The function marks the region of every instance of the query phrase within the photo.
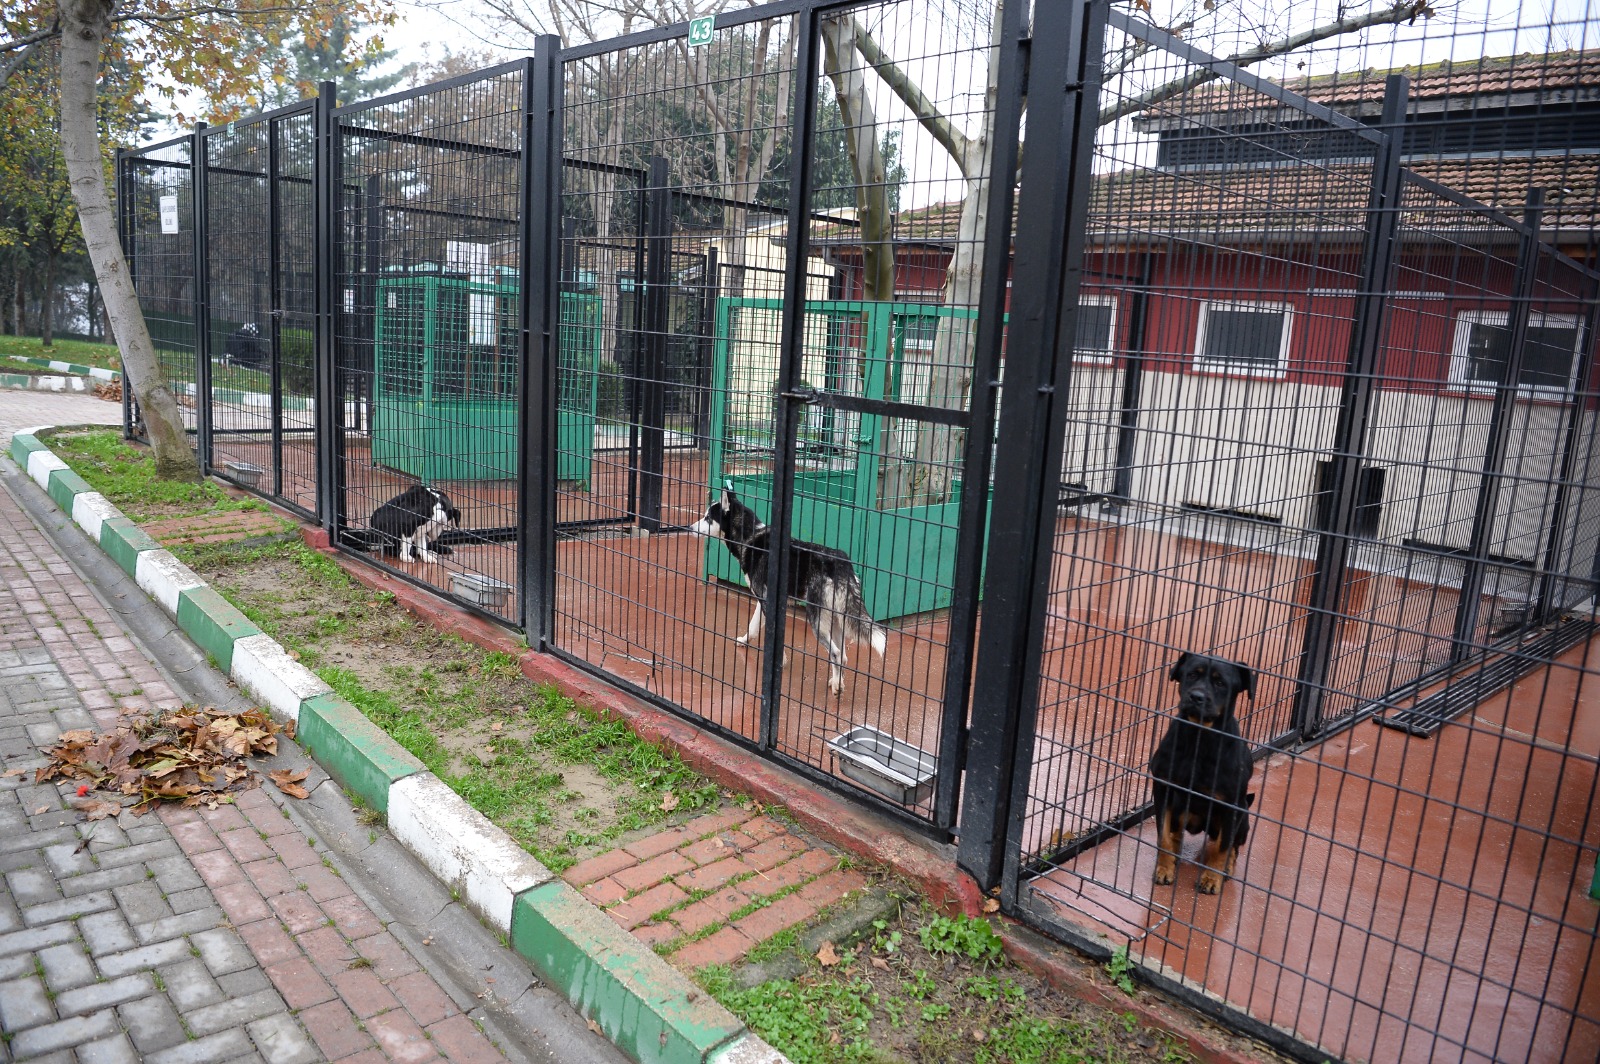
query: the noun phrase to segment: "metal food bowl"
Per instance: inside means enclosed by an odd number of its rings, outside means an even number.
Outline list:
[[[450,576],[452,594],[485,609],[504,612],[513,587],[509,584],[480,574],[452,572]]]
[[[259,488],[262,477],[267,470],[250,462],[234,461],[226,461],[223,466],[224,470],[242,486],[248,488]]]
[[[914,806],[925,802],[933,793],[937,771],[937,760],[932,754],[870,726],[859,726],[826,741],[838,760],[839,771],[846,777],[904,806]]]

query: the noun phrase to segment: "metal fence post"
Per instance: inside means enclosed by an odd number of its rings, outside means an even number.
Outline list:
[[[1582,346],[1573,377],[1573,387],[1569,400],[1568,425],[1563,437],[1561,465],[1554,500],[1551,507],[1552,521],[1541,566],[1542,573],[1534,617],[1542,621],[1553,616],[1561,607],[1554,601],[1558,567],[1563,570],[1570,568],[1571,562],[1562,563],[1562,542],[1567,531],[1566,509],[1570,498],[1574,466],[1584,420],[1585,383],[1592,373],[1596,331],[1600,323],[1600,286],[1591,286],[1580,335]],[[1561,577],[1570,578],[1571,573],[1563,572]]]
[[[1031,754],[1039,687],[1039,664],[1055,534],[1057,486],[1067,405],[1054,400],[1069,385],[1089,204],[1092,159],[1097,126],[1107,0],[1038,4],[1030,49],[1028,148],[1022,163],[1017,214],[1029,221],[1016,232],[1006,378],[996,451],[993,507],[1011,517],[990,530],[984,591],[984,624],[980,633],[959,836],[958,863],[987,890],[1004,876],[1009,898],[1015,898],[1014,826],[1024,807],[1028,774],[1015,771]]]
[[[1150,291],[1153,278],[1154,256],[1148,249],[1142,253],[1139,279],[1130,302],[1128,340],[1124,346],[1127,353],[1123,370],[1123,385],[1120,400],[1115,466],[1110,494],[1106,509],[1114,511],[1132,500],[1139,416],[1148,337]]]
[[[125,149],[116,148],[114,170],[117,201],[117,226],[119,240],[127,267],[130,285],[137,294],[137,282],[132,234],[133,213],[132,196],[132,166],[128,161]],[[121,364],[119,354],[119,364],[122,370],[121,406],[122,410],[122,428],[124,441],[133,439],[132,402],[132,390],[127,377],[125,365]],[[117,338],[112,334],[109,339],[117,343]]]
[[[555,537],[555,452],[560,338],[561,199],[560,108],[562,90],[559,37],[544,34],[535,40],[534,54],[524,67],[520,210],[521,237],[518,309],[523,351],[519,401],[519,570],[522,593],[522,621],[529,645],[546,650],[553,634]]]
[[[1356,300],[1339,415],[1332,452],[1332,504],[1323,509],[1315,574],[1309,600],[1309,614],[1298,673],[1291,728],[1302,739],[1310,738],[1318,730],[1336,633],[1341,623],[1339,613],[1360,486],[1360,474],[1382,349],[1390,283],[1396,257],[1402,174],[1401,153],[1410,82],[1404,75],[1388,75],[1380,127],[1388,134],[1375,153],[1362,267],[1361,290]]]
[[[1462,583],[1451,654],[1453,663],[1469,659],[1481,607],[1481,591],[1487,567],[1487,555],[1497,510],[1514,403],[1519,387],[1540,254],[1539,229],[1545,194],[1544,188],[1531,188],[1527,194],[1524,215],[1524,231],[1519,243],[1507,329],[1509,333],[1508,350],[1491,411],[1487,448]]]
[[[770,506],[771,528],[768,588],[762,607],[766,622],[763,642],[760,747],[767,750],[776,748],[782,687],[781,662],[786,623],[789,550],[795,451],[793,404],[803,350],[810,215],[813,179],[811,171],[819,62],[817,44],[819,21],[816,7],[808,6],[793,20],[798,39],[794,78],[791,135],[792,145],[788,213],[789,239],[785,256],[779,360],[775,390],[780,401],[775,401],[773,494]]]
[[[1020,3],[1005,4],[1001,14],[999,77],[993,127],[996,131],[989,167],[988,202],[967,432],[962,465],[962,484],[943,696],[934,823],[945,828],[954,825],[960,797],[961,761],[964,750],[978,608],[978,587],[983,555],[993,441],[993,428],[1000,384],[1001,355],[1004,343],[1015,191],[1024,90],[1028,66],[1027,46],[1022,42],[1027,23]]]
[[[339,375],[335,362],[336,344],[335,325],[337,248],[336,159],[339,148],[337,127],[332,112],[336,102],[334,82],[321,82],[314,112],[314,206],[315,228],[314,287],[315,336],[315,427],[318,467],[318,518],[336,544],[343,524],[341,479],[342,467],[342,396],[339,390]]]
[[[194,277],[193,281],[196,432],[196,452],[202,476],[211,470],[211,377],[208,258],[207,193],[208,153],[206,143],[206,123],[200,122],[195,125],[191,158]]]
[[[279,158],[279,120],[273,119],[267,121],[268,152],[267,177],[268,302],[269,306],[268,325],[269,356],[270,448],[273,464],[272,495],[280,500],[283,496],[283,379],[281,349],[282,306],[281,301],[280,211],[278,174]]]
[[[665,382],[671,277],[672,201],[668,163],[664,157],[651,157],[645,205],[646,260],[642,288],[644,329],[635,363],[635,374],[640,380],[641,476],[638,509],[638,525],[651,534],[660,529],[664,470],[664,434]]]

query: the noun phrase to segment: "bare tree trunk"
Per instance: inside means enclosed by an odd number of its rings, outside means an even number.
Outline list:
[[[58,0],[57,10],[61,26],[59,82],[62,150],[89,257],[105,301],[107,313],[118,339],[128,382],[139,402],[155,454],[157,475],[162,479],[199,480],[200,473],[195,454],[189,446],[179,405],[166,385],[132,283],[117,233],[107,188],[98,125],[97,100],[101,46],[109,33],[114,0]]]
[[[14,275],[12,296],[13,306],[13,324],[16,336],[26,335],[25,324],[25,304],[23,271],[19,269]]]
[[[53,345],[54,282],[57,255],[52,251],[47,251],[45,258],[45,269],[43,274],[40,322],[42,346],[47,348]]]
[[[878,138],[875,117],[866,88],[863,69],[855,58],[853,19],[847,16],[822,23],[825,69],[834,86],[836,98],[845,127],[846,145],[855,179],[864,267],[862,300],[887,301],[894,299],[894,252],[891,244],[886,169]]]

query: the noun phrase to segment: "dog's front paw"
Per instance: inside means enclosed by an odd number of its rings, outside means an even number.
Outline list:
[[[736,644],[743,646],[749,646],[749,636],[740,636],[736,638]]]
[[[1222,890],[1225,877],[1218,871],[1211,869],[1206,869],[1201,875],[1198,882],[1198,891],[1203,894],[1219,894]]]
[[[435,554],[444,556],[448,556],[454,553],[453,548],[447,545],[439,544],[432,548]]]
[[[841,694],[843,686],[842,678],[835,676],[830,676],[828,685],[831,695],[838,696]]]
[[[1175,881],[1175,860],[1171,855],[1162,854],[1158,859],[1153,876],[1153,882],[1158,885],[1172,885]]]
[[[423,550],[419,551],[419,560],[426,564],[439,564],[438,554],[431,550]]]

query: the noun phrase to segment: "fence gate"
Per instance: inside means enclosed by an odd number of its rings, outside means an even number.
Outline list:
[[[314,341],[314,104],[308,101],[243,121],[203,129],[198,138],[205,151],[203,221],[206,248],[203,305],[205,319],[204,380],[208,406],[208,462],[214,473],[313,518],[318,508]]]
[[[968,780],[994,772],[1011,785],[995,802],[969,785],[960,832],[963,861],[1017,914],[1103,957],[1122,946],[1145,978],[1302,1058],[1591,1058],[1600,1046],[1592,983],[1595,760],[1582,725],[1581,671],[1596,587],[1595,273],[1540,240],[1538,189],[1517,219],[1401,165],[1409,84],[1337,85],[1343,101],[1365,97],[1374,121],[1364,125],[1093,2],[1038,10],[1036,36],[1064,24],[1091,54],[1034,47],[1032,85],[1067,85],[1063,98],[1032,92],[1019,213],[1038,228],[1018,231],[1012,334],[994,504],[1026,528],[993,528],[985,604],[1027,616],[985,620]],[[1255,756],[1249,838],[1220,894],[1199,891],[1203,841],[1188,836],[1174,885],[1157,885],[1150,755],[1177,715],[1170,670],[1184,651],[1227,657],[1253,670],[1255,695],[1237,699],[1239,725]],[[1103,500],[1057,508],[1039,489],[1114,451],[1117,474]],[[1112,356],[1084,341],[1115,306]],[[1122,372],[1097,405],[1080,381]],[[1039,569],[995,572],[1017,552],[1036,553]],[[1068,440],[1066,473],[1057,474],[1056,448],[1035,440]],[[1006,717],[1006,690],[1021,692],[1015,719]],[[1115,449],[1091,438],[1114,422]]]
[[[165,377],[176,396],[188,428],[196,428],[196,391],[197,371],[195,313],[196,252],[191,158],[193,138],[186,136],[118,155],[118,212],[122,241],[142,310]],[[124,423],[131,438],[145,439],[144,424],[130,386],[123,389]]]
[[[398,544],[373,558],[393,571],[511,623],[522,619],[517,545],[523,485],[520,453],[522,169],[524,62],[516,62],[413,90],[331,109],[335,156],[328,179],[333,203],[334,336],[337,452],[334,457],[339,541],[348,545],[368,541],[383,528],[373,517],[384,504],[416,489],[436,489],[460,513],[456,527],[445,529],[438,558],[427,559]]]
[[[850,160],[854,134],[891,153],[917,123],[901,108],[847,121],[838,101],[862,99],[870,67],[835,68],[836,38],[859,24],[894,33],[905,59],[989,67],[990,36],[941,27],[928,4],[907,1],[842,8],[811,4],[719,14],[709,40],[690,47],[680,27],[561,52],[562,359],[581,333],[594,376],[559,389],[595,395],[592,433],[558,420],[553,649],[780,761],[937,833],[954,825],[976,593],[987,479],[993,391],[972,386],[973,366],[997,364],[1004,288],[1003,252],[985,285],[945,299],[946,265],[962,239],[951,216],[929,237],[927,261],[894,267],[887,228],[891,197],[935,203],[937,191],[859,182]],[[758,632],[745,572],[727,546],[688,529],[725,490],[772,528],[761,562],[777,570],[763,613],[788,619]],[[780,589],[807,587],[842,604],[860,581],[859,641],[842,638],[843,617],[821,612],[817,629],[844,646],[836,683],[825,644]],[[970,100],[944,102],[974,122],[994,122],[1001,153],[1014,149],[1016,95],[999,115],[973,114]],[[828,556],[790,547],[795,542],[824,545]]]

